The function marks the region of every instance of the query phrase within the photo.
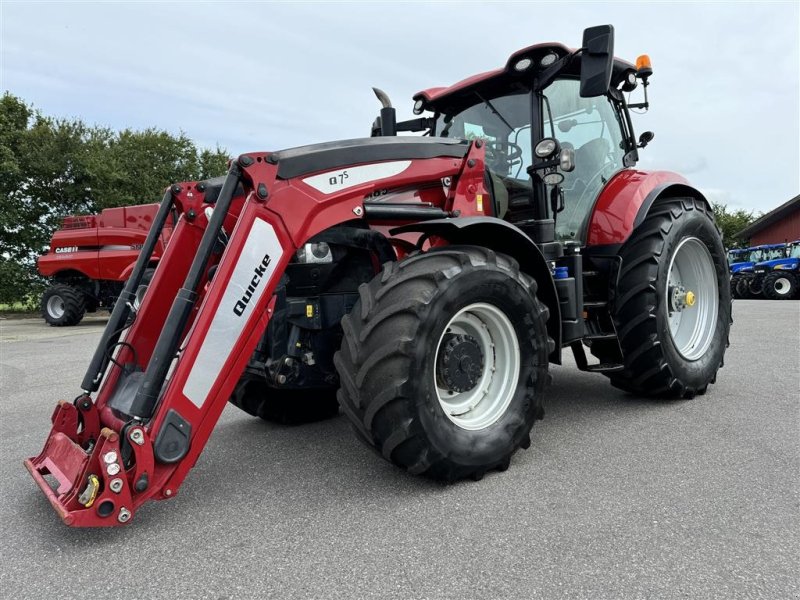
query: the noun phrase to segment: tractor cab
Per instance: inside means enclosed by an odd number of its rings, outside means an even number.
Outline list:
[[[752,247],[747,249],[747,253],[743,261],[738,263],[732,268],[734,273],[741,272],[741,273],[754,272],[755,266],[760,263],[785,257],[786,248],[786,244],[773,244],[771,245],[763,245]]]
[[[731,272],[735,272],[736,266],[746,263],[746,259],[749,253],[749,249],[743,248],[736,248],[728,251],[727,256],[729,267],[731,268]]]
[[[769,262],[785,258],[787,248],[787,244],[770,244],[756,247],[750,256],[750,260],[753,264],[752,270],[756,273],[764,273],[769,267]]]
[[[651,132],[644,133],[639,141],[635,140],[629,108],[647,109],[646,88],[652,71],[648,56],[641,56],[635,65],[613,57],[613,30],[608,25],[586,29],[582,49],[576,50],[557,43],[536,44],[511,54],[504,67],[470,77],[451,86],[426,89],[414,96],[414,114],[429,112],[434,116],[396,124],[387,131],[385,125],[394,118],[387,114],[388,99],[380,94],[384,107],[372,133],[385,135],[424,126],[428,136],[482,142],[485,146],[485,186],[491,197],[491,215],[516,225],[541,246],[552,242],[586,244],[591,214],[602,191],[615,175],[637,163],[638,150],[654,138]],[[640,81],[645,88],[645,102],[629,105],[623,93],[635,90]]]
[[[616,172],[635,164],[638,157],[629,114],[620,87],[632,87],[636,81],[634,64],[614,59],[609,92],[589,98],[581,95],[580,61],[575,52],[563,46],[544,44],[528,48],[512,55],[504,69],[484,74],[446,88],[425,91],[414,97],[435,114],[432,136],[483,140],[486,145],[486,171],[496,216],[524,227],[540,220],[545,215],[552,220],[556,240],[585,242],[588,218],[600,191]]]
[[[792,245],[782,244],[776,244],[764,246],[764,259],[754,264],[754,272],[763,274],[775,268],[785,268],[784,265],[788,266],[797,262],[797,259],[790,258],[792,252],[797,253],[796,247],[791,247],[797,242],[793,242]]]

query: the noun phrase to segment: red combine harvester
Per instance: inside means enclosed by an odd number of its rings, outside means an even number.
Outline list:
[[[648,103],[629,104],[624,96],[653,74],[646,56],[633,64],[613,58],[613,28],[603,25],[585,30],[582,49],[552,43],[535,45],[514,53],[504,68],[415,95],[416,119],[398,123],[386,95],[373,137],[241,155],[219,181],[174,184],[167,192],[74,401],[58,403],[43,453],[24,462],[65,523],[76,527],[126,524],[146,500],[173,498],[201,453],[227,401],[267,419],[317,418],[342,409],[360,439],[388,460],[412,473],[449,481],[506,469],[515,451],[529,446],[532,425],[540,417],[549,363],[561,364],[563,349],[572,350],[579,369],[604,375],[617,387],[637,395],[687,399],[705,393],[723,362],[731,320],[729,274],[721,238],[707,200],[679,174],[635,170],[639,150],[653,137],[649,132],[635,139],[628,109]],[[181,216],[140,306],[134,306],[134,296],[173,210]],[[397,131],[423,131],[424,137],[397,137]]]
[[[94,312],[99,308],[111,309],[123,288],[124,282],[129,278],[159,208],[158,203],[106,209],[98,215],[64,217],[61,228],[53,234],[48,252],[37,260],[37,267],[40,274],[51,279],[52,283],[42,295],[41,312],[46,322],[53,326],[70,326],[79,324],[86,312]],[[165,248],[175,223],[167,221],[154,248],[143,278],[143,283],[147,283]]]

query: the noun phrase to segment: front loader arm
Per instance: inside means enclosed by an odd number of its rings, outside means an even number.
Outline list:
[[[320,232],[343,222],[367,218],[364,198],[389,182],[379,178],[322,195],[299,179],[278,179],[276,166],[263,154],[243,155],[233,162],[220,195],[210,203],[203,202],[202,190],[195,183],[171,187],[164,203],[177,207],[182,215],[132,325],[126,327],[141,265],[137,265],[124,302],[115,311],[84,383],[84,393],[72,403],[61,402],[54,413],[51,434],[41,454],[24,462],[65,523],[75,526],[112,526],[128,522],[145,500],[173,497],[204,448],[217,421],[274,312],[274,293],[287,266],[301,244]],[[404,175],[390,178],[392,185],[457,175],[462,163],[449,157],[420,161]],[[466,212],[475,206],[474,198],[463,201]],[[476,169],[476,193],[483,191]],[[221,239],[227,240],[220,257]]]

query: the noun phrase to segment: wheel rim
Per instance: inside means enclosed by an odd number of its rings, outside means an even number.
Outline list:
[[[55,295],[49,298],[47,302],[47,311],[50,316],[55,319],[59,319],[64,316],[65,310],[64,301],[62,297]]]
[[[774,285],[774,289],[777,294],[781,295],[785,295],[791,290],[791,285],[788,279],[784,277],[782,277],[775,280]]]
[[[495,306],[485,303],[476,303],[463,308],[449,321],[437,344],[433,376],[438,402],[448,419],[465,430],[478,430],[487,428],[499,420],[506,411],[516,391],[521,362],[518,340],[513,325],[505,314]],[[472,369],[475,381],[470,380],[466,385],[471,387],[463,391],[451,390],[442,377],[447,360],[453,361],[453,356],[446,356],[447,345],[449,336],[455,336],[478,349],[482,357],[482,364],[479,374]],[[476,356],[473,348],[471,356]]]
[[[690,237],[682,240],[673,254],[667,275],[666,304],[668,313],[669,331],[677,351],[688,360],[697,360],[703,356],[710,346],[715,334],[719,305],[718,285],[716,271],[712,256],[705,244],[698,238]]]

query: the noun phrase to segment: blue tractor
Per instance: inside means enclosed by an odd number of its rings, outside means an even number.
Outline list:
[[[800,240],[795,240],[786,246],[786,257],[758,263],[753,267],[756,276],[763,275],[762,291],[764,297],[771,299],[792,299],[800,295]]]
[[[748,258],[751,252],[755,248],[734,248],[727,251],[727,258],[731,275],[730,286],[732,297],[738,298],[736,287],[740,278],[739,271],[746,267],[752,267],[755,263],[749,262]]]
[[[744,264],[738,267],[736,273],[735,292],[737,298],[757,298],[762,297],[766,273],[772,269],[767,265],[774,261],[787,258],[787,244],[769,244],[752,247]]]

